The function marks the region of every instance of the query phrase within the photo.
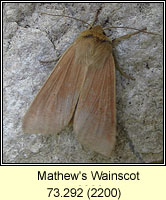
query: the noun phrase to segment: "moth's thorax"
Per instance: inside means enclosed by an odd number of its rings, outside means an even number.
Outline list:
[[[99,26],[95,26],[90,29],[83,31],[76,40],[75,43],[76,47],[75,54],[75,61],[77,64],[81,64],[82,66],[86,66],[90,67],[94,66],[95,68],[98,67],[102,67],[107,59],[109,58],[112,53],[112,47],[111,40],[104,35],[103,29]]]
[[[102,41],[106,41],[111,42],[111,40],[105,35],[104,31],[101,26],[97,25],[99,26],[95,26],[90,29],[88,29],[80,33],[79,37],[77,38],[78,40],[82,38],[94,37],[92,38]]]

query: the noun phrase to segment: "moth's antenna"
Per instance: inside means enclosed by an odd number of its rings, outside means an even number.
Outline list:
[[[98,18],[98,16],[100,13],[102,9],[102,7],[100,7],[97,11],[94,19],[92,23],[89,28],[89,29],[93,27],[96,22]]]
[[[114,28],[122,28],[135,30],[139,31],[145,33],[155,35],[160,35],[160,34],[152,32],[148,32],[142,29],[141,31],[139,30],[141,29],[138,29],[130,27],[123,27],[113,26],[111,27],[106,27],[102,29],[104,30]]]
[[[83,20],[75,18],[76,17],[73,17],[65,15],[59,15],[51,14],[43,12],[40,14],[43,14],[53,16],[61,16],[73,19],[81,22],[85,24],[88,24],[88,26],[92,26],[91,25]]]

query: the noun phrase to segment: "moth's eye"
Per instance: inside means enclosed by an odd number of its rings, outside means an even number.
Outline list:
[[[103,34],[106,35],[104,31],[103,30]]]

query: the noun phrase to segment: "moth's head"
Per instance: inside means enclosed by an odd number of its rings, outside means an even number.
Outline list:
[[[99,25],[95,26],[94,26],[89,29],[100,34],[104,34],[105,35],[103,28]]]
[[[85,38],[89,38],[92,39],[90,40],[95,39],[103,41],[107,41],[111,42],[111,41],[106,35],[102,27],[98,25],[99,26],[92,26],[89,28],[80,33],[80,34],[77,39],[80,40],[78,39]]]

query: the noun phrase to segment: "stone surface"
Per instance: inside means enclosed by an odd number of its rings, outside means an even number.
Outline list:
[[[115,149],[112,153],[111,157],[107,158],[82,147],[77,140],[71,126],[57,135],[45,136],[39,134],[33,135],[27,135],[23,133],[21,126],[22,119],[28,107],[54,67],[55,63],[42,65],[38,60],[50,60],[55,59],[65,51],[70,45],[81,31],[85,29],[81,22],[66,18],[41,15],[42,12],[57,14],[66,14],[81,19],[90,23],[93,19],[98,8],[102,5],[102,9],[97,22],[104,27],[113,26],[128,26],[140,29],[146,27],[148,31],[156,32],[162,35],[163,13],[163,3],[57,3],[5,3],[3,13],[3,29],[4,33],[3,42],[3,109],[3,162],[6,163],[139,163],[161,162],[163,157],[163,46],[162,37],[148,34],[139,34],[131,38],[120,43],[114,50],[119,64],[124,71],[134,77],[135,81],[129,80],[121,76],[119,72],[116,72],[117,82],[117,141]],[[121,29],[113,29],[105,33],[113,39],[131,32],[131,30]]]

